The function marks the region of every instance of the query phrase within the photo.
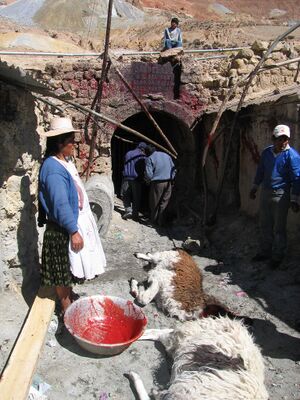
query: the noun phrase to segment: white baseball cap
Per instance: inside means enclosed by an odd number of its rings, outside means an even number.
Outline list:
[[[288,136],[286,137],[290,138],[290,128],[286,125],[278,125],[274,128],[273,135],[276,139],[277,138],[281,136]]]

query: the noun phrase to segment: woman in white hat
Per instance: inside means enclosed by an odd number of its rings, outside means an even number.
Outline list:
[[[74,134],[75,130],[70,119],[66,118],[55,117],[51,122],[51,129],[43,135],[47,137],[47,143],[44,161],[41,167],[39,177],[39,226],[46,224],[46,229],[43,242],[41,273],[41,286],[54,286],[58,297],[61,303],[62,314],[75,298],[71,288],[74,283],[80,283],[87,279],[91,279],[104,272],[106,261],[95,221],[92,214],[86,192],[75,166],[70,160],[74,147]]]

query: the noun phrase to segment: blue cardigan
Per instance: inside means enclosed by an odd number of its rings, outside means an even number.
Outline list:
[[[39,175],[39,198],[43,208],[45,210],[48,220],[56,223],[63,228],[65,228],[70,235],[78,230],[77,223],[79,211],[78,200],[78,194],[73,179],[70,174],[58,161],[51,157],[49,157],[42,164]]]

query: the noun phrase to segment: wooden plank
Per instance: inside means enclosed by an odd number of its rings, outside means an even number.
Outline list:
[[[52,317],[55,307],[55,298],[53,289],[40,289],[40,290],[26,318],[22,328],[7,362],[1,377],[0,384],[0,394],[1,400],[26,400],[27,398],[31,383],[45,339],[48,327]]]

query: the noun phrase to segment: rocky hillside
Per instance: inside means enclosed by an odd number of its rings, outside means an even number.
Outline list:
[[[32,26],[36,25],[42,28],[53,29],[60,29],[71,32],[85,31],[93,29],[101,20],[105,20],[107,15],[107,10],[108,0],[103,0],[99,1],[95,0],[18,0],[0,8],[0,16],[8,18],[20,24]],[[142,18],[144,14],[142,10],[129,3],[124,0],[115,0],[113,8],[113,18],[118,19],[123,18],[135,20]]]
[[[176,8],[173,0],[140,0],[142,6],[152,8],[158,8],[162,10],[167,10],[176,14],[185,14],[202,21],[209,20],[219,20],[231,15],[246,15],[259,21],[263,18],[266,19],[281,19],[285,20],[294,19],[299,19],[300,15],[299,0],[287,0],[283,2],[280,0],[221,0],[220,2],[213,0],[176,0]]]

